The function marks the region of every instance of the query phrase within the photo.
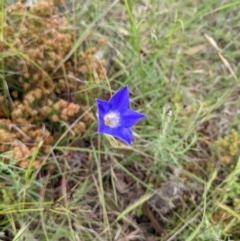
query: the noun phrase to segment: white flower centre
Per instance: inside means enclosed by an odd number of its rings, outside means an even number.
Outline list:
[[[108,127],[114,128],[118,127],[120,123],[120,116],[118,112],[110,112],[104,116],[104,121],[105,125],[110,126]]]

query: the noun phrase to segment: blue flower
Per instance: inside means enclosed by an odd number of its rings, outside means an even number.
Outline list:
[[[120,90],[113,95],[109,101],[99,100],[101,99],[96,99],[96,102],[98,110],[98,133],[103,134],[107,134],[118,138],[130,145],[132,141],[132,132],[130,128],[140,120],[145,117],[145,115],[135,111],[129,109],[129,97],[128,86],[125,86]]]

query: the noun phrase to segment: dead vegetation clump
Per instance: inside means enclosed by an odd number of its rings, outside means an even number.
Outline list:
[[[5,79],[0,98],[0,152],[12,151],[11,157],[22,167],[26,167],[28,163],[29,158],[41,139],[43,144],[40,150],[43,154],[48,153],[49,148],[64,129],[62,123],[71,124],[75,118],[85,111],[88,107],[83,97],[78,92],[83,91],[85,87],[83,82],[86,80],[90,81],[96,78],[102,81],[105,77],[104,60],[100,60],[94,57],[96,48],[92,47],[83,52],[79,51],[74,59],[70,58],[63,62],[65,56],[69,53],[74,43],[73,39],[74,33],[70,29],[70,25],[64,16],[59,16],[57,9],[51,1],[44,1],[34,5],[28,9],[20,0],[14,5],[7,7],[5,19],[6,21],[3,29],[4,37],[4,41],[1,45],[4,56],[1,63],[5,70]],[[92,113],[87,113],[82,120],[73,127],[74,134],[80,136],[84,134],[92,121]]]

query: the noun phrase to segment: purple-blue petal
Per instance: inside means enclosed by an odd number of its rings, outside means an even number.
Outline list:
[[[145,117],[145,114],[140,113],[132,110],[130,109],[126,109],[121,112],[121,126],[124,127],[129,128],[135,124],[143,118]]]
[[[133,135],[132,136],[132,131],[128,128],[121,127],[113,128],[112,128],[101,123],[99,123],[99,125],[98,132],[102,134],[107,134],[118,138],[125,142],[126,144],[130,145],[132,141]]]
[[[120,139],[129,145],[132,143],[133,136],[132,132],[129,128],[119,127],[117,128],[113,128],[114,132],[113,130],[112,135]]]
[[[105,133],[106,129],[111,128],[107,126],[106,127],[104,120],[104,118],[100,117],[98,119],[98,133]]]
[[[129,106],[129,95],[128,86],[126,86],[124,87],[117,92],[111,97],[110,102],[112,105],[112,109],[115,110],[120,110],[127,109]]]
[[[96,99],[96,102],[98,110],[98,115],[99,119],[104,117],[105,114],[108,113],[111,108],[112,104],[107,101],[102,100],[98,99]]]

